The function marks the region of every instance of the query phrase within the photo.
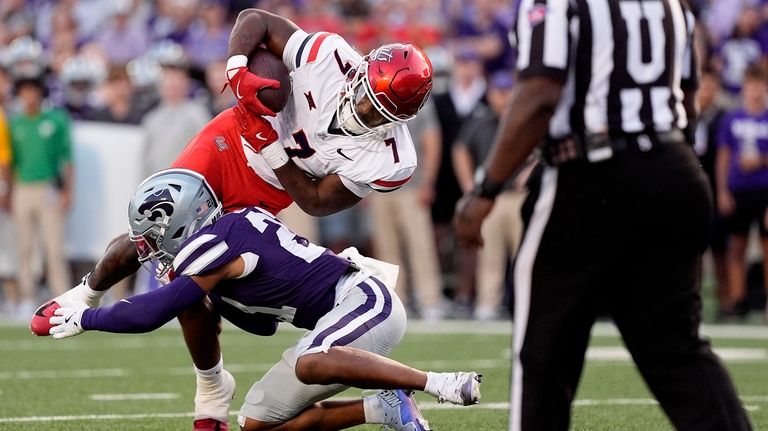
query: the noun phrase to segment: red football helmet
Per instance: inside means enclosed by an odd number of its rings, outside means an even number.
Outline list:
[[[386,131],[413,118],[425,103],[432,87],[432,66],[430,60],[421,50],[410,44],[393,43],[381,46],[368,54],[349,77],[340,98],[337,110],[339,123],[344,132],[354,136],[369,135]],[[367,124],[359,111],[357,104],[366,95],[378,113],[387,121],[383,124],[375,125]]]

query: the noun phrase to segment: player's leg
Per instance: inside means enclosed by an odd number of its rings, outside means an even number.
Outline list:
[[[183,311],[179,316],[179,320],[187,347],[193,360],[196,375],[195,420],[210,419],[224,423],[228,421],[230,405],[235,389],[235,382],[233,376],[223,368],[223,361],[218,337],[221,331],[221,319],[208,298],[207,298]]]
[[[326,401],[331,397],[345,390],[347,386],[337,384],[327,385],[306,385],[297,378],[294,367],[297,352],[294,346],[285,351],[280,361],[266,373],[260,381],[256,382],[246,395],[245,402],[240,411],[238,422],[243,430],[251,431],[262,430],[333,430],[342,429],[365,423],[390,425],[397,430],[420,431],[429,431],[428,425],[421,415],[410,393],[402,390],[388,391],[381,391],[358,400],[342,401]]]
[[[260,421],[250,418],[245,418],[241,426],[242,431],[297,431],[310,429],[320,431],[334,431],[348,428],[366,423],[363,399],[351,401],[325,401],[317,403],[303,411],[296,416],[284,422],[268,422]]]
[[[424,372],[385,357],[396,347],[405,332],[406,320],[405,311],[397,295],[376,277],[369,277],[364,275],[348,278],[349,289],[336,307],[319,320],[314,330],[302,339],[297,347],[296,375],[305,384],[324,384],[339,383],[360,388],[423,390],[443,401],[465,405],[475,404],[480,399],[480,376],[473,372],[445,373]],[[345,289],[343,281],[341,289]]]
[[[396,430],[411,431],[430,431],[428,423],[421,415],[410,392],[399,390],[393,391],[380,391],[376,394],[366,397],[361,400],[343,401],[325,401],[317,403],[287,421],[280,423],[258,421],[250,418],[245,418],[242,427],[242,431],[301,431],[311,429],[317,431],[332,431],[344,429],[363,424],[380,424],[389,425]],[[382,403],[387,408],[382,408]]]
[[[424,372],[383,356],[357,348],[345,346],[336,346],[328,349],[328,351],[303,355],[297,360],[296,369],[297,376],[303,383],[324,385],[336,383],[363,389],[404,389],[423,390],[427,382],[427,374]]]

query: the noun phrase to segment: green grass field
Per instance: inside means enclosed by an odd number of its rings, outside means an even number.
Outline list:
[[[57,341],[31,336],[25,327],[0,325],[0,430],[26,431],[49,430],[61,431],[190,430],[194,381],[192,368],[178,328],[170,327],[146,335],[122,335],[87,333],[73,339]],[[482,324],[455,322],[430,326],[412,321],[408,335],[392,356],[413,366],[433,370],[475,369],[485,374],[482,405],[467,407],[437,405],[432,397],[420,393],[417,397],[423,412],[435,430],[506,430],[509,385],[510,325],[506,323]],[[670,430],[670,426],[620,347],[620,341],[608,325],[600,325],[594,332],[586,368],[573,412],[572,430]],[[768,330],[764,327],[707,327],[714,345],[724,356],[756,429],[768,429]],[[267,338],[251,336],[231,327],[226,327],[222,339],[226,367],[236,376],[238,387],[230,423],[236,430],[236,412],[249,388],[301,334],[295,331],[280,331],[276,336]],[[341,396],[358,397],[360,390],[350,390]],[[380,427],[368,426],[358,429],[372,431]]]

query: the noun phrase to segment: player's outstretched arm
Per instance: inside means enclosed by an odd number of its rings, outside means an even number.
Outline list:
[[[281,184],[302,210],[308,214],[317,217],[330,215],[351,207],[362,199],[345,187],[338,175],[334,174],[329,175],[316,182],[290,160],[286,164],[273,170]],[[266,147],[268,148],[276,144]]]
[[[49,333],[58,339],[74,336],[88,330],[94,330],[118,333],[141,333],[153,331],[174,318],[182,311],[203,298],[222,280],[235,278],[242,274],[244,267],[243,258],[238,258],[214,271],[204,275],[184,276],[177,277],[165,287],[121,300],[109,307],[101,308],[90,308],[82,301],[71,299],[62,301],[54,316],[49,319],[52,326]]]

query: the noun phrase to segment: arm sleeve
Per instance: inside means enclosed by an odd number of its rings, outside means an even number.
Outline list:
[[[158,328],[174,318],[179,313],[190,305],[202,299],[207,295],[191,277],[182,276],[175,279],[166,286],[150,292],[125,299],[105,308],[85,309],[81,323],[84,329],[118,333],[140,333],[149,332]]]
[[[565,82],[567,75],[570,46],[569,15],[569,0],[522,0],[518,13],[516,31],[518,54],[517,67],[520,78],[526,78],[536,76],[542,76]]]

